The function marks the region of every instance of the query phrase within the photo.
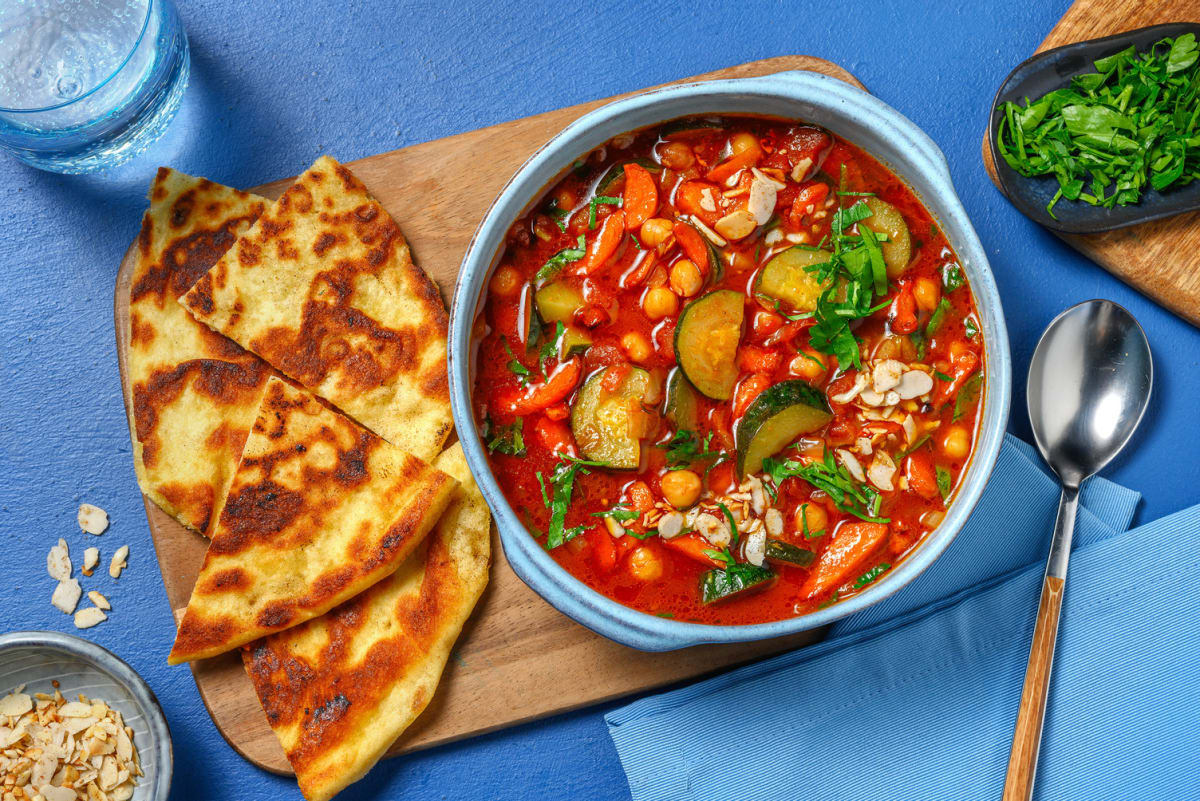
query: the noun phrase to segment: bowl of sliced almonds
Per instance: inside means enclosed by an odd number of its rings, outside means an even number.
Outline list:
[[[58,801],[157,801],[168,798],[172,772],[172,745],[168,725],[153,691],[129,665],[104,648],[77,637],[54,632],[30,631],[0,635],[0,798]]]

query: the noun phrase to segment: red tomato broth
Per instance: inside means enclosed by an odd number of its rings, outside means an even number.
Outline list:
[[[564,525],[585,527],[586,532],[549,551],[564,570],[603,594],[637,610],[704,624],[748,624],[784,619],[809,612],[862,591],[859,575],[884,563],[892,569],[935,528],[953,495],[925,497],[913,487],[882,493],[878,515],[890,519],[886,539],[851,578],[808,598],[802,590],[827,548],[856,516],[837,510],[831,499],[798,476],[783,480],[775,506],[784,514],[784,532],[779,538],[817,554],[810,568],[767,562],[776,576],[767,586],[704,605],[697,587],[711,566],[682,553],[653,534],[641,542],[630,534],[613,538],[596,514],[630,502],[630,487],[639,480],[661,501],[660,479],[668,461],[663,447],[675,431],[662,414],[662,387],[676,363],[672,334],[686,304],[717,289],[733,289],[745,295],[745,322],[737,356],[739,375],[732,397],[724,402],[695,393],[701,426],[696,439],[711,434],[711,449],[732,452],[738,408],[744,410],[762,387],[798,377],[792,366],[801,346],[809,353],[809,320],[789,321],[755,297],[754,282],[761,268],[779,249],[764,247],[761,226],[751,235],[725,246],[723,277],[703,264],[704,288],[689,297],[678,297],[675,313],[652,320],[642,306],[650,287],[670,286],[670,267],[687,256],[678,240],[660,253],[642,255],[640,230],[627,231],[608,258],[595,264],[587,257],[566,265],[554,280],[578,291],[584,300],[568,324],[592,337],[582,359],[584,379],[609,366],[626,372],[632,363],[625,337],[642,336],[651,350],[634,365],[650,371],[659,388],[653,403],[643,403],[649,425],[638,470],[587,469],[577,474]],[[730,155],[733,134],[751,133],[760,144],[757,168],[790,173],[801,145],[851,192],[869,192],[900,210],[912,238],[912,256],[901,278],[893,280],[885,297],[894,303],[861,321],[855,331],[866,357],[890,350],[903,361],[916,363],[910,339],[891,334],[889,316],[906,292],[911,300],[918,280],[933,281],[949,304],[922,363],[954,379],[956,356],[965,364],[973,354],[977,367],[963,378],[984,374],[982,333],[966,336],[967,318],[979,328],[969,284],[946,292],[941,273],[956,260],[954,251],[914,193],[886,168],[854,145],[805,124],[755,117],[725,116],[721,127],[660,136],[661,125],[635,133],[590,153],[546,193],[546,200],[511,227],[499,270],[514,270],[521,285],[517,293],[498,293],[495,278],[482,316],[474,397],[478,420],[505,427],[516,420],[499,401],[523,390],[521,377],[508,367],[514,356],[531,373],[524,379],[540,385],[539,343],[526,348],[523,330],[534,277],[557,252],[576,247],[581,233],[591,254],[608,216],[623,211],[616,205],[596,204],[594,229],[588,201],[608,169],[639,157],[656,163],[657,208],[651,216],[675,223],[679,187],[699,180]],[[489,458],[500,487],[529,530],[545,545],[550,516],[537,475],[548,478],[560,460],[536,435],[542,411],[522,415],[525,456],[491,452]],[[896,478],[906,474],[909,461],[947,472],[956,487],[973,450],[982,392],[957,412],[954,393],[939,407],[924,403],[917,418],[930,424],[931,437],[914,458],[898,461]],[[799,230],[788,212],[813,176],[778,191],[775,208],[781,231],[807,234],[815,245],[829,229],[833,209],[818,219],[803,213]],[[802,438],[840,447],[852,444],[865,425],[854,404],[829,404],[834,416],[825,426]],[[829,397],[854,383],[831,355],[818,354],[827,367],[809,382]],[[807,539],[794,523],[795,512],[805,503],[820,505],[828,520],[824,535]],[[735,477],[727,462],[704,474],[704,488],[720,494]],[[967,453],[948,455],[940,443],[951,426],[966,431]],[[662,572],[651,580],[638,576],[630,557],[638,549],[656,561]],[[619,174],[599,195],[620,198],[625,177]],[[681,161],[679,142],[689,145],[693,163],[677,169],[667,165]],[[929,309],[915,309],[918,331],[929,326]],[[545,202],[566,210],[562,231]],[[644,529],[640,518],[623,524],[638,534]],[[550,356],[544,366],[552,376],[559,360]],[[842,196],[846,207],[860,198]],[[946,383],[938,377],[933,394]],[[578,401],[578,387],[567,402]]]

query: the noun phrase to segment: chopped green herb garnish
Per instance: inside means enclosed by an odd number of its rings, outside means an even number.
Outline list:
[[[976,373],[964,382],[955,399],[952,421],[957,421],[962,418],[977,401],[982,383],[982,377],[981,373]]]
[[[953,381],[952,377],[938,370],[934,370],[934,376],[942,381],[949,382]]]
[[[860,589],[874,582],[881,575],[892,566],[887,563],[882,563],[872,568],[858,578],[854,584],[854,589]]]
[[[901,452],[896,456],[895,461],[898,465],[900,461],[920,448],[931,439],[931,434],[927,433],[918,438],[911,446]]]
[[[691,430],[682,429],[675,432],[670,440],[657,446],[667,451],[666,456],[669,470],[677,470],[684,469],[696,462],[714,459],[713,466],[725,460],[726,455],[720,451],[712,451],[709,446],[714,432],[709,431],[702,443]]]
[[[778,487],[787,477],[799,477],[829,495],[838,509],[870,522],[887,523],[891,519],[878,516],[882,496],[874,489],[867,485],[858,483],[844,466],[836,461],[832,452],[826,449],[822,460],[805,465],[797,460],[778,460],[768,457],[763,460],[763,470],[770,480],[765,484],[773,498],[777,497]]]
[[[559,207],[556,199],[552,199],[545,209],[546,213],[551,217],[561,232],[566,232],[570,215],[570,211]]]
[[[1027,177],[1053,175],[1059,187],[1046,208],[1052,218],[1054,205],[1063,198],[1109,208],[1137,203],[1147,185],[1158,191],[1188,184],[1200,177],[1200,142],[1197,57],[1200,53],[1194,34],[1187,33],[1175,38],[1166,37],[1141,54],[1132,46],[1094,62],[1095,72],[1073,76],[1069,86],[1050,92],[1034,101],[1004,103],[996,139],[998,152],[1012,169]]]
[[[553,336],[544,343],[540,349],[538,363],[539,370],[544,380],[548,380],[546,365],[549,360],[558,356],[560,351],[559,344],[565,331],[565,327],[562,321],[556,321],[555,330]]]
[[[952,488],[952,477],[948,469],[938,464],[935,469],[937,486],[942,497],[943,501],[947,500]]]
[[[939,234],[939,230],[936,223],[931,222],[930,227],[930,238],[937,238]]]
[[[554,279],[566,264],[581,260],[586,254],[586,243],[585,238],[581,233],[577,239],[576,247],[563,249],[553,254],[534,276],[534,285],[539,288]]]
[[[967,317],[964,324],[965,333],[968,338],[974,338],[979,333],[979,329],[973,318],[974,317]]]
[[[518,377],[521,384],[525,385],[529,383],[528,378],[532,372],[518,360],[511,348],[505,336],[500,339],[504,348],[510,359],[507,365],[508,370]]]
[[[876,193],[872,192],[843,191],[840,190],[835,193],[840,196],[872,197],[876,197]]]
[[[719,550],[713,549],[704,549],[703,553],[710,558],[716,561],[721,561],[725,563],[727,567],[734,567],[736,562],[728,548]]]
[[[594,230],[597,222],[597,208],[600,204],[621,206],[622,202],[622,198],[599,195],[592,198],[589,202],[588,226],[589,230]]]
[[[811,532],[808,525],[806,511],[809,504],[805,503],[801,507],[802,533],[805,540],[818,538],[822,536],[826,533],[826,529],[823,528],[815,532]]]
[[[818,609],[822,609],[826,608],[830,606],[838,600],[840,591],[835,591],[833,595],[826,601],[821,603],[818,607]]]
[[[928,339],[934,336],[941,327],[947,314],[952,307],[948,300],[942,297],[931,315],[924,331],[924,337]]]
[[[717,505],[722,511],[730,527],[732,542],[733,546],[737,544],[739,537],[739,533],[737,524],[731,512],[724,503],[718,503]]]
[[[583,460],[559,453],[560,461],[551,473],[549,482],[554,494],[548,499],[543,482],[543,501],[551,513],[547,534],[546,549],[551,550],[581,534],[585,530],[585,526],[565,527],[566,514],[569,507],[576,477],[580,474],[589,474],[587,467],[600,467],[607,466],[607,462]]]
[[[518,418],[512,423],[506,426],[496,426],[490,417],[485,417],[481,434],[490,453],[498,452],[507,455],[519,457],[525,456],[526,450],[523,438],[523,418]]]
[[[592,516],[602,518],[610,518],[620,522],[626,522],[637,518],[641,514],[636,510],[619,504],[608,510],[592,514]]]
[[[666,611],[660,611],[655,613],[657,617],[666,618],[673,618],[676,616],[672,612]]]
[[[945,292],[953,292],[965,284],[965,277],[960,265],[954,262],[950,262],[943,267],[942,272],[942,281]]]

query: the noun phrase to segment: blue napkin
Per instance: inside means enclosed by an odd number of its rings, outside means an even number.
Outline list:
[[[639,700],[605,717],[636,800],[921,799],[980,799],[1000,796],[1058,490],[1024,444],[1009,440],[978,510],[945,555],[919,579],[889,600],[837,625],[825,642],[678,690]],[[1105,480],[1093,480],[1085,491],[1067,591],[1037,787],[1039,799],[1200,799],[1200,697],[1194,688],[1200,671],[1200,596],[1188,588],[1200,568],[1200,506],[1124,533],[1139,495]]]

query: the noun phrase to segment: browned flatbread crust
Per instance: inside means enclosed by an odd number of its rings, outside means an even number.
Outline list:
[[[236,465],[266,382],[275,372],[258,357],[193,319],[175,300],[205,274],[266,208],[266,199],[161,167],[151,187],[150,201],[136,245],[137,262],[131,282],[128,368],[132,414],[131,425],[135,467],[141,491],[181,523],[203,533]]]
[[[446,366],[447,315],[437,286],[413,263],[407,243],[395,222],[352,173],[330,157],[322,157],[279,198],[197,284],[180,300],[198,320],[232,338],[396,446],[430,461],[439,451],[451,427]]]
[[[457,482],[321,404],[307,392],[272,377],[221,510],[211,531],[211,541],[168,660],[171,664],[216,655],[263,636],[315,618],[393,573],[419,544],[449,502]]]
[[[490,518],[487,507],[471,477],[458,443],[437,458],[435,466],[461,480],[454,500],[426,542],[395,574],[322,617],[248,646],[243,652],[245,666],[271,724],[286,752],[304,796],[311,801],[324,801],[364,775],[430,702],[455,640],[486,585],[490,555]]]

